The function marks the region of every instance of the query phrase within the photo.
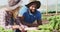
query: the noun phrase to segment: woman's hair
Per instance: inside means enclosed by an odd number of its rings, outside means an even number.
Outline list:
[[[32,5],[36,5],[37,9],[39,9],[41,5],[40,1],[34,1],[32,2],[31,2],[25,6],[29,7],[28,8]]]

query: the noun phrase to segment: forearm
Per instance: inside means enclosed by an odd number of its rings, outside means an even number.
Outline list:
[[[37,21],[38,25],[42,25],[42,20],[38,20],[40,21]]]
[[[23,25],[23,21],[24,23],[23,18],[24,17],[20,17],[18,16],[16,21],[18,22],[20,26]]]

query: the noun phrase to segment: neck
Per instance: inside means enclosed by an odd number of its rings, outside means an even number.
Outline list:
[[[33,11],[28,11],[33,14],[37,11],[31,12]]]

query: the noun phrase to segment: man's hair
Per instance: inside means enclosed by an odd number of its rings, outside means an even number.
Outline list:
[[[37,9],[39,9],[41,5],[40,1],[35,1],[31,2],[25,6],[29,7],[28,8],[32,5],[35,5],[36,4]]]

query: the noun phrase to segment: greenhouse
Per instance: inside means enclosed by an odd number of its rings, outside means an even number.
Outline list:
[[[20,32],[60,32],[60,0],[0,0],[0,32],[16,32],[16,30],[20,30]],[[38,16],[35,15],[34,13],[33,14],[31,14],[32,12],[30,13],[30,10],[28,10],[28,9],[30,9],[30,6],[27,6],[27,4],[34,1],[38,1],[41,2],[41,5],[39,9],[37,9],[37,4],[35,5],[36,7],[34,8],[40,12],[40,14],[38,14]],[[25,10],[24,11],[20,11],[21,10],[21,7],[23,10],[24,8],[22,8],[22,7],[27,6],[28,8],[27,10],[29,11],[30,14],[31,14],[31,15],[29,15],[27,14],[27,15],[25,15],[23,14],[25,12]],[[40,17],[42,19],[40,19],[42,21],[42,25],[35,25],[35,26],[37,26],[37,27],[34,27],[34,25],[33,24],[36,23],[39,24],[39,23],[37,23],[38,20],[34,20],[37,19],[37,16],[38,18]],[[33,19],[34,23],[32,24],[32,23],[29,23],[27,21],[32,21]],[[34,3],[31,6],[32,6],[32,9],[34,7]],[[23,15],[19,15],[19,13],[22,13]],[[23,21],[26,20],[26,22],[21,22]],[[31,11],[35,12],[32,10]],[[31,15],[33,15],[32,17]],[[23,18],[22,16],[24,16]],[[35,19],[34,17],[36,17]],[[26,22],[28,23],[26,24]],[[26,7],[25,7],[26,10]],[[24,27],[24,28],[21,28]],[[40,14],[42,14],[40,15]],[[24,17],[26,17],[24,18]],[[22,19],[24,19],[22,20]],[[23,25],[21,26],[21,25]],[[39,5],[38,5],[39,6]],[[33,14],[34,14],[34,15]],[[39,16],[39,17],[38,17]],[[20,18],[21,17],[21,18]],[[24,23],[24,24],[23,24]],[[25,25],[26,25],[26,26]],[[30,26],[31,25],[31,26]]]

